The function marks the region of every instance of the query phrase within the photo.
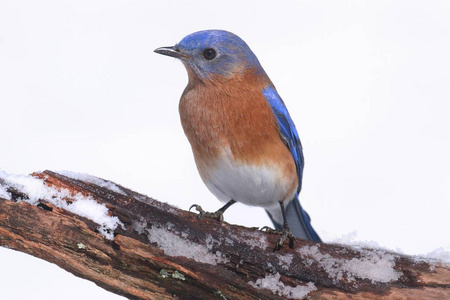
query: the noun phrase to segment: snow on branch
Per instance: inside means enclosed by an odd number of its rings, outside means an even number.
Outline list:
[[[56,264],[75,275],[92,281],[111,292],[133,299],[300,299],[307,297],[326,299],[450,299],[450,267],[441,262],[410,257],[384,250],[332,244],[319,244],[298,239],[294,248],[284,247],[274,254],[272,250],[278,237],[255,229],[223,223],[210,219],[197,219],[195,214],[184,211],[130,190],[112,182],[88,175],[69,172],[56,173],[49,171],[27,175],[10,175],[0,171],[0,245],[30,254]]]

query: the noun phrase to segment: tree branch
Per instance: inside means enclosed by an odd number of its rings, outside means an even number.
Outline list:
[[[105,204],[111,216],[116,216],[124,224],[114,229],[114,240],[107,240],[96,222],[55,205],[51,198],[40,198],[34,206],[27,200],[37,197],[27,189],[0,179],[0,185],[10,195],[9,200],[0,197],[0,245],[26,253],[56,264],[74,275],[90,280],[109,291],[133,299],[281,299],[306,296],[316,299],[439,299],[450,298],[450,270],[448,266],[381,250],[329,244],[318,244],[298,239],[294,248],[284,247],[277,254],[272,251],[278,236],[261,232],[256,229],[222,223],[211,219],[198,220],[195,214],[178,209],[127,189],[119,185],[108,184],[71,178],[49,171],[31,174],[58,192],[69,191],[63,198],[69,203],[75,203],[81,195]],[[271,289],[262,288],[264,284]]]

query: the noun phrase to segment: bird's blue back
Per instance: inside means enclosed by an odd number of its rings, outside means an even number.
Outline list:
[[[283,101],[276,91],[274,87],[270,86],[263,90],[263,94],[269,103],[273,112],[278,120],[280,134],[290,151],[295,162],[297,171],[298,179],[298,183],[297,196],[301,189],[304,164],[304,160],[301,142],[297,131],[294,123]]]
[[[270,86],[262,90],[265,98],[269,103],[272,110],[278,122],[280,135],[289,149],[294,160],[296,167],[298,178],[298,186],[296,196],[289,205],[286,210],[288,222],[291,226],[291,230],[296,236],[300,236],[317,242],[321,242],[320,238],[311,225],[309,216],[301,206],[298,198],[302,185],[302,180],[304,165],[304,159],[302,145],[294,123],[283,101],[273,86]]]

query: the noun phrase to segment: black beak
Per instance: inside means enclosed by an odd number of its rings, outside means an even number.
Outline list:
[[[187,59],[189,56],[180,52],[178,48],[177,50],[175,47],[162,47],[155,49],[154,52],[160,54],[173,57],[180,59]]]

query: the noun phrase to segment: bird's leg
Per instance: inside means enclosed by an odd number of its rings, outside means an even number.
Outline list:
[[[234,200],[229,200],[225,205],[215,212],[211,213],[212,212],[205,212],[202,208],[201,206],[195,204],[190,207],[189,210],[189,211],[193,208],[195,208],[199,213],[197,217],[200,219],[200,218],[204,217],[216,219],[221,222],[224,220],[223,213],[232,205],[237,202]]]
[[[273,250],[274,252],[279,250],[283,244],[286,239],[289,239],[289,247],[292,249],[295,241],[295,238],[293,234],[292,234],[290,230],[287,222],[285,210],[284,203],[280,201],[280,205],[282,213],[283,219],[283,225],[281,231],[276,230],[272,229],[271,228],[266,226],[261,229],[262,230],[269,233],[274,234],[281,234],[281,237],[277,240],[275,248]]]

